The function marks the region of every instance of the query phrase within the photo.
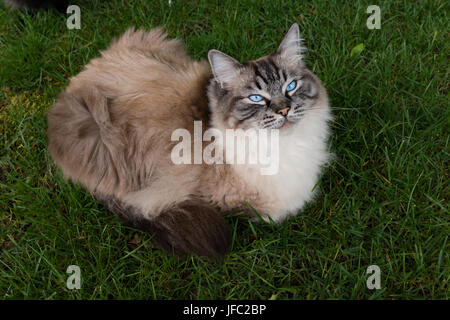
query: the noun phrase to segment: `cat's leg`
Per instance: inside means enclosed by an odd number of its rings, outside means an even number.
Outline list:
[[[130,162],[127,158],[127,140],[123,130],[111,123],[108,99],[93,85],[87,85],[80,88],[71,87],[59,96],[58,100],[47,114],[48,132],[48,147],[53,159],[61,169],[65,176],[83,185],[91,192],[98,192],[117,195],[123,194],[132,189],[133,175],[129,170]]]

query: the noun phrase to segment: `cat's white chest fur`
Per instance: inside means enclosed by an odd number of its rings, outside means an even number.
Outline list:
[[[326,106],[313,110],[293,128],[289,131],[281,132],[279,136],[278,173],[271,175],[261,175],[260,165],[241,165],[235,166],[236,173],[249,185],[259,190],[263,213],[270,216],[273,221],[280,221],[289,215],[295,215],[314,195],[314,190],[320,177],[322,166],[328,162],[330,155],[327,149],[327,140],[329,132],[327,121],[331,119],[328,109]]]

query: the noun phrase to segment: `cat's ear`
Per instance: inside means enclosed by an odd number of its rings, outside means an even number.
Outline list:
[[[233,79],[235,79],[239,75],[242,65],[238,61],[231,57],[217,50],[213,49],[208,52],[208,57],[214,77],[217,80],[221,87],[225,87],[229,85]]]
[[[299,27],[297,23],[294,23],[290,28],[280,45],[276,53],[280,55],[281,58],[289,63],[299,63],[303,64],[302,59],[302,53],[305,49],[301,45],[302,40],[300,36]]]

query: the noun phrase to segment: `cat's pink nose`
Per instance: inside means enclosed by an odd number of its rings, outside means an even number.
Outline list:
[[[290,109],[290,107],[287,107],[282,109],[276,112],[279,114],[282,114],[280,115],[286,116],[288,112]]]

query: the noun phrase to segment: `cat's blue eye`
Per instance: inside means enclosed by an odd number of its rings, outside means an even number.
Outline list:
[[[291,91],[295,89],[297,85],[297,83],[295,80],[293,81],[287,86],[286,90],[287,92]]]
[[[260,95],[252,95],[248,97],[250,98],[249,99],[254,102],[259,102],[263,100],[263,97]]]

